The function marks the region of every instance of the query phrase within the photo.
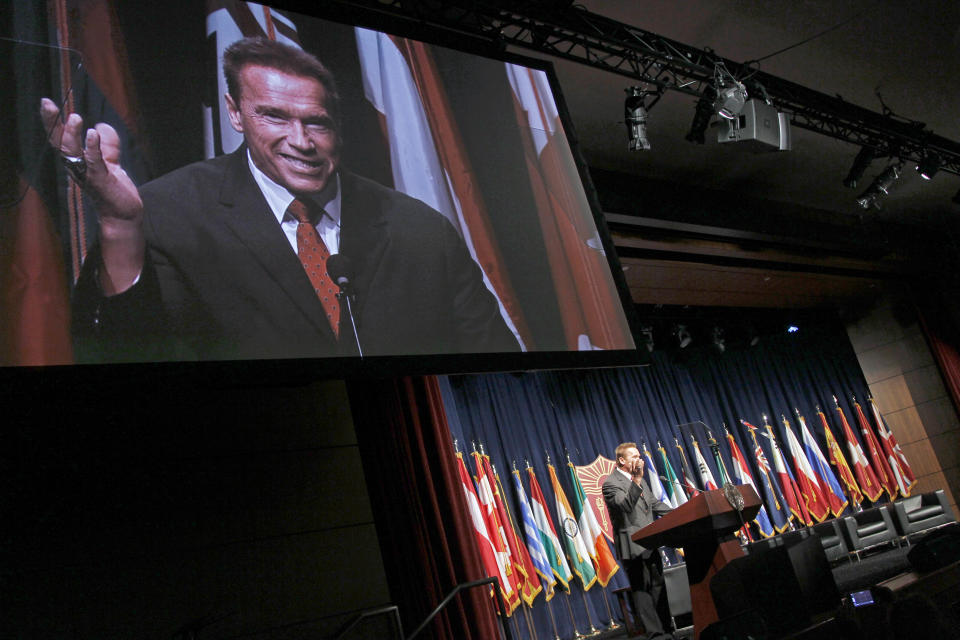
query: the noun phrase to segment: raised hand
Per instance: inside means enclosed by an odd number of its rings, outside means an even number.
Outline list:
[[[45,129],[50,132],[48,141],[64,158],[83,158],[85,169],[78,183],[95,203],[99,219],[101,252],[103,263],[100,273],[101,286],[107,295],[122,292],[134,283],[142,270],[145,248],[143,229],[143,204],[136,186],[121,166],[119,137],[113,127],[101,122],[84,133],[82,117],[72,112],[65,120],[61,120],[58,106],[51,100],[44,97],[41,101],[41,116]]]

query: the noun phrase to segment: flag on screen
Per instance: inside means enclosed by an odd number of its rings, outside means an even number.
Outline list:
[[[528,551],[517,533],[515,520],[507,504],[501,481],[496,469],[490,461],[489,456],[483,456],[487,474],[494,480],[494,497],[500,520],[503,525],[506,536],[512,564],[517,579],[519,596],[529,607],[537,595],[542,590],[537,576],[532,566]]]
[[[682,445],[679,440],[675,436],[675,445],[679,452],[681,463],[681,480],[683,488],[689,498],[697,496],[700,492],[696,482],[696,476],[693,472],[684,452]]]
[[[620,307],[619,297],[609,271],[603,247],[589,212],[590,208],[575,166],[546,74],[542,71],[505,63],[505,71],[513,93],[515,111],[522,138],[527,168],[562,319],[565,340],[568,348],[581,350],[634,348],[633,339],[621,313],[612,312]]]
[[[818,415],[823,426],[829,454],[829,460],[837,469],[844,487],[846,495],[853,504],[858,505],[862,503],[864,496],[850,467],[847,462],[842,449],[829,427],[825,414],[818,408]]]
[[[789,528],[790,523],[794,516],[790,511],[774,478],[773,472],[756,435],[757,427],[741,419],[742,425],[748,430],[754,445],[754,454],[759,473],[758,484],[755,488],[759,488],[759,495],[767,507],[767,512],[774,529],[777,533],[781,533]]]
[[[514,570],[504,527],[497,511],[492,488],[493,482],[487,472],[481,456],[478,452],[473,452],[476,469],[477,494],[490,538],[493,546],[501,580],[501,593],[506,604],[508,615],[513,612],[520,603],[517,574]]]
[[[805,423],[805,418],[798,413],[798,419],[800,426],[803,445],[814,473],[829,507],[834,516],[840,516],[848,503],[841,486],[828,464],[817,442]]]
[[[800,443],[793,431],[788,420],[782,417],[787,439],[788,448],[791,454],[796,475],[798,489],[810,516],[818,522],[822,522],[830,513],[830,508],[824,495],[819,481],[803,447]]]
[[[545,596],[547,601],[553,598],[556,581],[552,567],[529,502],[523,488],[519,470],[512,471],[515,494],[520,508],[520,517],[523,523],[524,536],[531,563],[533,568],[539,576],[541,584],[545,590]]]
[[[788,507],[799,523],[806,525],[812,524],[795,479],[788,465],[774,433],[773,428],[769,423],[766,416],[764,416],[764,425],[770,441],[774,472]]]
[[[496,553],[476,491],[467,469],[461,453],[457,451],[458,469],[461,485],[465,493],[468,509],[475,535],[475,539],[485,573],[489,577],[497,577],[500,581],[502,587],[506,583],[506,576],[502,575],[496,556]]]
[[[656,499],[674,508],[676,507],[671,497],[667,492],[662,483],[656,467],[654,464],[651,454],[647,447],[646,443],[643,443],[643,454],[645,461],[645,467],[647,471],[647,475],[648,483]]]
[[[694,454],[699,474],[700,479],[705,491],[714,490],[718,487],[710,469],[708,467],[696,440],[692,439],[694,450]]]
[[[658,442],[658,447],[665,476],[668,482],[664,488],[670,499],[669,504],[675,508],[687,502],[686,494],[682,484],[675,473],[670,462],[666,451],[662,444]]]
[[[852,429],[849,424],[841,407],[837,404],[837,409],[845,438],[847,442],[848,452],[853,462],[853,470],[856,476],[857,483],[863,495],[874,503],[882,495],[883,489],[868,461]]]
[[[916,482],[916,478],[895,437],[883,418],[874,399],[870,396],[869,400],[876,423],[881,445],[891,468],[896,478],[901,492],[904,497],[909,496],[912,489]]]
[[[726,435],[731,451],[731,469],[733,482],[739,485],[749,485],[760,495],[755,484],[746,459],[731,433],[727,430]],[[754,520],[762,537],[770,537],[777,534],[768,515],[766,507],[762,504]]]
[[[355,30],[365,97],[382,117],[386,132],[395,189],[425,203],[446,217],[460,233],[473,259],[482,270],[484,284],[497,300],[502,318],[523,347],[530,344],[530,335],[508,274],[502,267],[504,263],[461,134],[429,45],[415,41],[359,27]]]
[[[555,498],[555,504],[560,531],[563,536],[568,558],[571,564],[571,569],[581,580],[585,591],[590,589],[598,579],[595,572],[585,539],[585,533],[580,528],[560,483],[554,467],[548,463],[548,469]]]
[[[564,549],[560,542],[546,506],[547,504],[532,467],[527,467],[530,485],[531,507],[535,523],[554,576],[563,590],[569,592],[569,583],[573,576],[566,559]]]
[[[573,490],[572,507],[589,554],[594,564],[597,580],[603,587],[607,586],[610,579],[620,568],[611,552],[603,532],[592,510],[589,506],[586,494],[580,482],[573,464],[568,462]]]

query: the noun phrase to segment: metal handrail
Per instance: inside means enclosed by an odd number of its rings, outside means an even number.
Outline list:
[[[506,607],[503,601],[499,587],[499,580],[495,577],[490,577],[482,579],[458,584],[451,591],[431,613],[406,640],[412,640],[428,626],[428,625],[446,606],[460,591],[471,589],[480,586],[488,584],[492,585],[496,596],[497,607],[500,615],[501,627],[505,633],[506,640],[513,640],[509,625],[505,623],[507,615]]]
[[[332,638],[332,640],[340,640],[348,632],[363,620],[367,618],[389,613],[393,613],[394,622],[400,638],[403,638],[404,634],[398,608],[395,604],[363,611],[336,634]]]

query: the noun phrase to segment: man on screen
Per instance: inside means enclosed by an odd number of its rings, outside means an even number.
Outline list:
[[[631,536],[671,508],[654,496],[644,476],[645,462],[634,442],[626,442],[619,445],[615,451],[616,467],[602,484],[602,493],[613,525],[615,546],[622,565],[626,571],[632,590],[634,612],[640,620],[649,639],[673,637],[664,630],[670,627],[670,617],[668,601],[664,582],[661,558],[657,549],[647,549],[634,542]]]
[[[459,234],[442,215],[421,202],[341,169],[339,100],[333,76],[315,57],[298,49],[263,38],[246,38],[231,45],[223,56],[228,88],[225,103],[232,127],[243,135],[245,141],[235,153],[181,168],[138,189],[122,169],[115,130],[102,122],[82,136],[83,120],[73,113],[62,122],[55,103],[44,98],[40,112],[70,172],[95,202],[99,218],[99,244],[87,257],[74,298],[74,329],[79,351],[91,360],[286,358],[356,355],[358,341],[364,355],[430,354],[515,351],[519,348]],[[347,258],[339,269],[355,294],[356,340],[348,315],[327,272],[327,256],[334,254]]]

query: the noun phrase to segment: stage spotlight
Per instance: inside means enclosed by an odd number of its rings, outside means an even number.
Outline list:
[[[649,150],[651,146],[647,136],[646,126],[648,114],[644,104],[645,91],[639,87],[631,87],[626,89],[627,95],[625,102],[625,120],[629,138],[628,149],[632,151]]]
[[[692,342],[692,337],[686,326],[687,325],[679,324],[674,326],[673,333],[676,338],[677,338],[679,347],[683,349],[689,346]]]
[[[925,152],[916,167],[917,171],[923,179],[929,180],[939,171],[941,160],[939,155],[933,152]]]
[[[654,331],[652,326],[647,325],[641,327],[639,332],[642,338],[641,342],[650,353],[654,350],[655,343],[654,342]]]
[[[744,106],[748,96],[745,86],[741,82],[731,79],[729,84],[718,89],[714,109],[718,115],[726,119],[731,120],[735,118],[740,113]]]
[[[892,163],[880,174],[875,178],[873,182],[861,196],[857,198],[857,202],[862,208],[867,209],[873,206],[879,209],[880,205],[879,201],[882,196],[889,194],[889,190],[893,184],[900,176],[902,165],[901,163]]]
[[[726,348],[725,340],[724,336],[724,332],[722,328],[717,326],[712,329],[712,339],[713,345],[720,353],[724,353]]]
[[[851,188],[855,188],[866,170],[874,159],[874,154],[873,150],[865,146],[860,149],[847,176],[843,181],[844,186]]]
[[[791,324],[786,329],[787,333],[795,333],[799,332],[799,327],[795,325]]]
[[[705,144],[705,132],[709,125],[710,120],[714,112],[713,106],[715,97],[715,93],[710,88],[705,95],[698,100],[696,104],[694,117],[689,131],[684,138],[688,141],[700,144]]]

